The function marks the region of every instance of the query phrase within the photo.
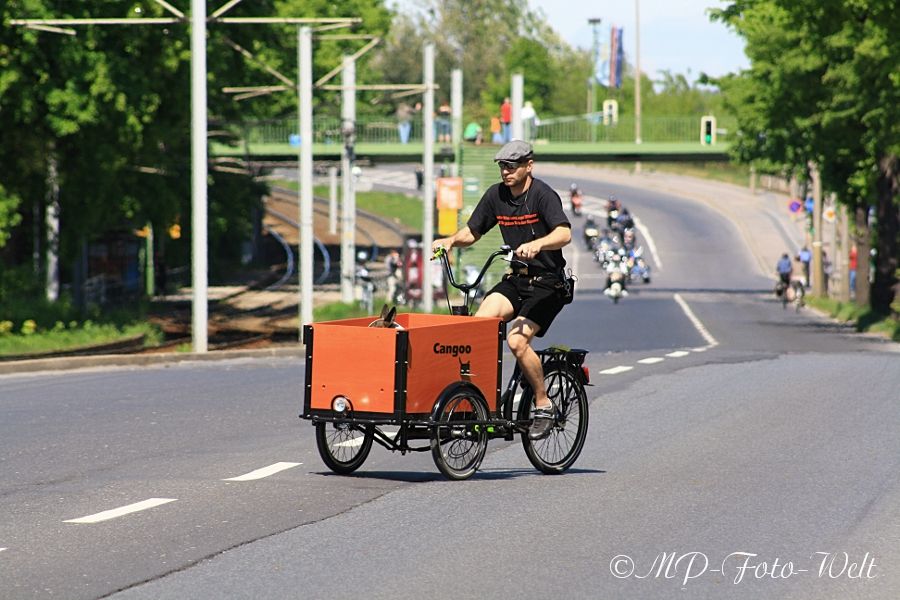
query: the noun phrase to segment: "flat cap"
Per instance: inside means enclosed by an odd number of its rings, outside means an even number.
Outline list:
[[[497,153],[494,158],[494,162],[503,161],[518,162],[524,160],[531,159],[533,155],[533,150],[531,144],[521,140],[514,140],[505,144]]]

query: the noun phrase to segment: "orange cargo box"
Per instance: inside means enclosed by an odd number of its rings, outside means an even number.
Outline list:
[[[404,329],[368,327],[377,316],[316,323],[304,327],[304,341],[306,345],[306,375],[303,416],[330,413],[333,399],[339,395],[349,398],[355,416],[399,419],[406,415],[428,415],[441,392],[449,384],[463,379],[479,387],[492,411],[496,411],[501,385],[503,324],[500,319],[412,313],[397,314],[395,321]]]

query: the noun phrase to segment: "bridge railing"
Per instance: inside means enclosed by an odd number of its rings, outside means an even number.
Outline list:
[[[541,119],[532,138],[549,142],[634,142],[634,117],[621,116],[616,124],[603,124],[601,113],[580,115],[554,117]],[[644,142],[694,142],[700,139],[700,116],[668,117],[654,117],[644,116],[641,121],[641,137]],[[254,144],[286,144],[296,134],[298,127],[295,117],[273,120],[249,122],[231,128],[238,137]],[[356,143],[400,143],[396,119],[383,117],[360,117],[356,123]],[[314,143],[342,145],[341,119],[333,117],[319,117],[314,120]],[[724,142],[735,130],[731,120],[722,118],[717,123],[717,137]],[[413,121],[409,141],[421,143],[422,139],[422,121]],[[482,123],[486,141],[491,137],[486,123]]]

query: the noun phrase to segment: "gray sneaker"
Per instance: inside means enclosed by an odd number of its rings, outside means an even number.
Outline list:
[[[535,441],[546,438],[550,434],[555,421],[555,414],[551,407],[546,409],[536,409],[533,414],[533,421],[529,429],[528,436],[530,440]]]

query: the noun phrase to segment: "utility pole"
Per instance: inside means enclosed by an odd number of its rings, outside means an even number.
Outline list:
[[[814,295],[818,296],[822,296],[824,292],[822,253],[823,236],[822,235],[822,222],[823,204],[821,180],[821,176],[817,165],[811,163],[809,164],[813,188],[813,202],[814,200],[813,222],[812,262],[810,276],[812,280],[812,290]]]
[[[353,302],[353,290],[355,274],[355,193],[353,187],[352,171],[354,156],[356,110],[355,105],[355,59],[346,55],[343,59],[342,80],[342,131],[344,138],[341,167],[342,171],[342,192],[341,215],[342,228],[341,237],[341,298],[344,303]]]
[[[205,0],[191,0],[191,81],[192,215],[191,220],[192,258],[192,347],[194,352],[203,353],[208,352],[208,213],[207,180],[208,172],[207,123],[206,4]]]
[[[511,91],[512,115],[512,131],[511,135],[513,139],[524,140],[524,128],[521,114],[524,100],[524,76],[520,73],[512,74]]]
[[[424,312],[431,313],[433,309],[433,273],[430,261],[434,227],[434,141],[434,45],[430,43],[424,46],[423,57],[424,91],[423,100],[423,139],[424,143],[423,156],[423,200],[422,265],[422,296]]]
[[[454,151],[454,163],[452,173],[454,177],[459,175],[461,156],[460,157],[463,129],[463,72],[461,68],[454,68],[451,73],[451,102],[452,124],[452,144]]]
[[[300,309],[299,316],[300,320],[299,335],[302,342],[302,326],[313,322],[313,240],[314,236],[313,219],[313,175],[312,148],[313,144],[312,73],[312,29],[304,26],[298,28],[298,108],[299,132],[301,141],[298,160],[299,204],[299,246]]]

